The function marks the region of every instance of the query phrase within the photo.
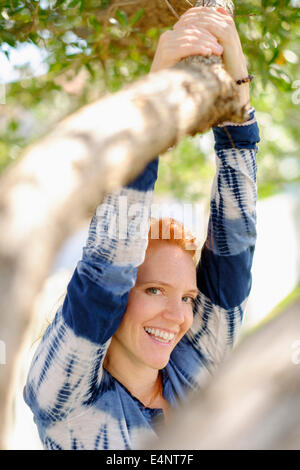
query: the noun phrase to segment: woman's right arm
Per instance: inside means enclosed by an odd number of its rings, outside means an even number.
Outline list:
[[[121,322],[126,309],[129,292],[135,283],[138,266],[143,262],[148,241],[149,218],[154,186],[157,176],[158,158],[149,164],[141,175],[131,184],[107,196],[97,210],[90,224],[88,239],[83,251],[82,259],[78,263],[67,289],[67,294],[63,304],[57,312],[53,322],[47,329],[33,358],[24,390],[24,399],[32,411],[42,439],[44,430],[54,422],[65,420],[72,414],[84,412],[87,406],[95,399],[102,375],[102,364],[112,336]]]

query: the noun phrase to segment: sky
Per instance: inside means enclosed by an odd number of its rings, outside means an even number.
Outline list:
[[[20,72],[14,68],[28,64],[30,75],[35,76],[43,74],[47,72],[48,66],[42,63],[47,54],[45,50],[43,50],[32,44],[24,43],[21,44],[15,49],[6,44],[2,45],[1,49],[6,50],[9,54],[9,61],[4,53],[0,51],[0,83],[6,83],[20,79]]]

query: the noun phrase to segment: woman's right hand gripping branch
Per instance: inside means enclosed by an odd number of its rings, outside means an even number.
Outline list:
[[[248,76],[247,62],[244,54],[239,36],[233,18],[222,8],[215,9],[210,7],[196,7],[188,10],[178,21],[174,26],[172,30],[167,30],[161,35],[151,68],[150,72],[156,72],[174,66],[182,59],[189,56],[199,55],[208,57],[213,54],[222,57],[224,68],[235,81]],[[239,98],[242,105],[249,105],[250,97],[249,84],[246,83],[239,87]]]

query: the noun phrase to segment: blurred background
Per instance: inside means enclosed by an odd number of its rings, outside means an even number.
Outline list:
[[[11,0],[0,3],[0,173],[4,171],[20,158],[25,148],[45,135],[64,117],[107,93],[114,93],[127,84],[148,73],[159,36],[166,29],[150,27],[146,32],[138,27],[145,11],[137,7],[136,12],[129,17],[121,8],[111,15],[107,24],[101,23],[101,11],[109,5],[110,0]],[[300,63],[299,50],[300,28],[300,1],[260,0],[236,0],[236,22],[248,62],[249,72],[256,76],[251,85],[251,103],[255,108],[261,136],[258,158],[258,238],[253,268],[253,284],[242,334],[247,335],[300,299],[300,94]],[[212,131],[202,135],[185,138],[161,158],[154,203],[163,213],[179,219],[183,218],[184,204],[188,204],[191,212],[184,220],[196,234],[201,245],[206,234],[210,190],[215,169]],[[31,313],[35,319],[30,338],[18,367],[18,384],[15,397],[15,426],[9,438],[10,449],[41,449],[31,412],[23,401],[22,392],[30,362],[42,330],[55,314],[86,239],[89,223],[87,219],[81,229],[66,241],[53,263],[49,276]]]

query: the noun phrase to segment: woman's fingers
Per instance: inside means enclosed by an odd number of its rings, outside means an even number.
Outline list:
[[[234,21],[230,16],[226,17],[225,15],[221,14],[217,15],[195,15],[188,17],[180,19],[174,26],[175,31],[177,29],[186,27],[190,24],[215,24],[222,25],[225,27],[235,27],[235,25]]]
[[[215,37],[222,46],[228,45],[234,43],[237,39],[238,34],[236,28],[233,18],[225,10],[220,7],[217,10],[209,7],[196,7],[190,9],[182,15],[173,28],[174,31],[184,30],[191,27],[204,30]]]
[[[180,60],[187,57],[196,56],[200,55],[206,57],[211,55],[212,53],[212,49],[208,46],[210,45],[201,45],[203,44],[196,46],[189,45],[191,46],[182,48],[180,56]]]
[[[216,48],[215,44],[212,43],[207,41],[204,41],[200,43],[195,43],[189,42],[185,43],[180,46],[179,47],[179,52],[184,53],[184,57],[188,56],[197,55],[201,55],[201,54],[205,55],[210,54],[221,55],[222,53],[221,51]]]
[[[221,12],[219,13],[229,16],[227,15],[231,16],[230,15],[223,7],[219,7],[215,10],[218,12]]]
[[[231,21],[232,19],[231,15],[226,12],[222,7],[215,9],[211,7],[195,7],[188,10],[180,17],[179,21],[182,21],[188,18],[197,17],[215,17],[222,18],[225,20]]]
[[[186,44],[192,44],[196,46],[198,45],[202,45],[209,48],[211,52],[217,55],[221,55],[223,52],[223,48],[221,44],[219,44],[215,36],[207,31],[206,30],[202,30],[195,28],[190,28],[188,29],[175,31],[174,33],[177,37],[177,41]]]
[[[225,52],[231,49],[232,44],[236,42],[238,36],[233,19],[221,10],[218,11],[214,9],[206,7],[196,7],[189,10],[183,15],[174,26],[172,30],[168,30],[161,35],[151,70],[158,70],[174,65],[182,59],[189,56],[198,55],[208,56],[212,54],[225,57]]]
[[[235,24],[233,18],[228,14],[221,7],[219,11],[212,8],[206,7],[197,7],[189,9],[185,14],[184,13],[178,21],[174,26],[174,30],[176,30],[188,27],[190,25],[195,25],[199,27],[205,28],[217,37],[218,34],[218,40],[220,36],[225,36],[225,41],[228,35],[232,35],[234,30],[236,30]],[[216,32],[214,28],[218,28]]]
[[[169,57],[176,62],[185,57],[196,55],[203,55],[205,56],[213,54],[221,56],[223,52],[223,48],[217,42],[214,37],[212,41],[208,35],[200,35],[197,37],[193,34],[188,34],[182,35],[178,34],[177,37],[173,36],[169,43],[170,44],[165,44],[165,54]]]
[[[204,31],[212,36],[222,44],[222,45],[231,41],[237,37],[237,31],[234,24],[226,23],[218,19],[210,20],[206,18],[201,20],[197,19],[193,20],[193,22],[190,21],[184,24],[181,24],[176,27],[175,31],[185,30],[189,28],[193,28],[195,30],[200,30]]]
[[[218,45],[218,41],[216,37],[206,29],[204,28],[199,28],[195,26],[188,26],[190,27],[183,29],[185,30],[178,30],[174,33],[179,37],[185,37],[189,36],[190,37],[195,38],[195,40],[203,40],[201,39],[209,40],[214,43]]]

